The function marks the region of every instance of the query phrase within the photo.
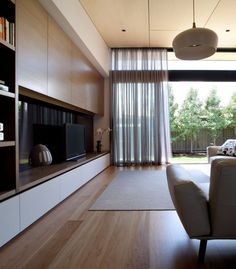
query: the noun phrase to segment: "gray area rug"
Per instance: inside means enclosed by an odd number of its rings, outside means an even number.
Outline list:
[[[159,211],[164,210],[174,210],[174,208],[169,192],[167,184],[166,173],[165,169],[163,170],[141,170],[119,171],[112,181],[105,190],[96,201],[89,210],[133,210],[155,210]],[[187,169],[191,169],[194,181],[200,181],[201,183],[208,182],[208,177],[205,171],[199,171],[199,167],[195,167],[195,171],[192,167],[188,165],[184,167]]]

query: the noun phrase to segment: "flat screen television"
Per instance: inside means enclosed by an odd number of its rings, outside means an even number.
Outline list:
[[[63,162],[69,160],[78,159],[84,157],[86,153],[85,138],[85,126],[80,124],[71,124],[67,123],[61,126],[54,125],[34,124],[33,127],[33,138],[34,144],[42,144],[48,147],[52,155],[53,163]]]
[[[65,139],[65,159],[68,160],[74,159],[76,158],[80,158],[85,156],[85,126],[80,124],[66,124],[64,125]]]

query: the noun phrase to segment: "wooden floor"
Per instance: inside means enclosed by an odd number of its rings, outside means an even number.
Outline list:
[[[0,249],[0,269],[7,268],[13,269],[18,268],[59,268],[94,269],[98,268],[105,269],[145,269],[149,268],[162,269],[190,269],[194,268],[209,269],[225,269],[236,268],[236,241],[209,241],[205,264],[201,266],[196,263],[199,242],[188,238],[180,223],[175,211],[87,211],[109,183],[120,168],[110,167],[100,174],[71,196],[6,245]],[[142,169],[165,169],[165,168],[152,167]]]

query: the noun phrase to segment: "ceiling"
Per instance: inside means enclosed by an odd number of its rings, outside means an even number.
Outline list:
[[[172,41],[177,34],[192,27],[193,17],[193,4],[192,0],[78,0],[82,5],[95,26],[105,41],[108,47],[161,47],[172,48]],[[236,48],[236,18],[235,14],[236,6],[236,0],[195,0],[195,19],[197,27],[204,27],[209,28],[216,32],[219,39],[218,48]]]

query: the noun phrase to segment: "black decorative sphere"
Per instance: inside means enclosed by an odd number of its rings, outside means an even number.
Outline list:
[[[50,165],[52,162],[52,156],[49,150],[46,146],[41,144],[36,144],[32,149],[29,156],[29,164],[33,166],[43,166]]]

